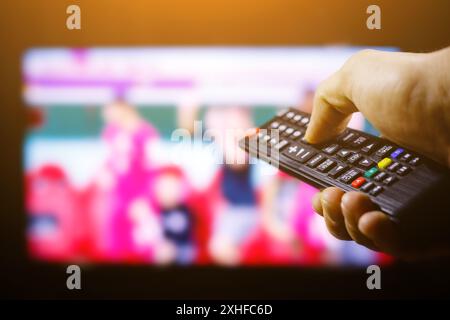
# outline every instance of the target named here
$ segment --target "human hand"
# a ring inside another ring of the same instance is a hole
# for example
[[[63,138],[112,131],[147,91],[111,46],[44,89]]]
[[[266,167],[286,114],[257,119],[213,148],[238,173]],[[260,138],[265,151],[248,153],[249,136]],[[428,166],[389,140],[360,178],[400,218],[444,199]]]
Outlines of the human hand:
[[[384,137],[398,144],[426,155],[448,166],[450,162],[450,78],[447,71],[450,66],[450,49],[428,54],[421,54],[382,52],[371,50],[364,50],[350,58],[340,70],[320,85],[315,96],[311,122],[304,138],[311,143],[319,143],[335,136],[345,129],[353,112],[361,111],[374,127],[379,130]],[[372,203],[369,197],[361,193],[355,192],[346,193],[338,188],[329,188],[316,195],[313,206],[318,213],[324,216],[329,231],[339,239],[352,240],[371,249],[385,252],[398,256],[413,256],[417,254],[412,247],[407,249],[402,247],[396,225]]]

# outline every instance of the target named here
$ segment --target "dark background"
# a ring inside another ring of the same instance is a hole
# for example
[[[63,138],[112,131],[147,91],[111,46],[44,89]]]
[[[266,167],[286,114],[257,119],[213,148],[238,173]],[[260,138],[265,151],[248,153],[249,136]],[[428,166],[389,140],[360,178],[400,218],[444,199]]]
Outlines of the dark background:
[[[370,291],[366,289],[366,274],[364,269],[249,268],[227,269],[215,267],[173,268],[102,266],[83,266],[82,291],[70,291],[65,288],[65,265],[38,264],[28,260],[25,251],[25,219],[22,190],[22,140],[28,114],[21,101],[21,56],[29,48],[51,46],[87,47],[93,46],[190,45],[307,45],[337,44],[395,46],[407,51],[424,52],[450,45],[450,0],[373,0],[369,1],[295,0],[227,0],[176,0],[129,1],[109,0],[18,0],[2,0],[0,4],[0,177],[0,296],[4,298],[185,298],[330,298],[448,298],[450,294],[450,262],[441,260],[416,263],[401,263],[382,269],[382,290]],[[371,4],[378,4],[382,11],[382,29],[371,31],[366,28],[366,7]],[[81,8],[82,30],[66,30],[66,7],[71,4],[78,4]]]

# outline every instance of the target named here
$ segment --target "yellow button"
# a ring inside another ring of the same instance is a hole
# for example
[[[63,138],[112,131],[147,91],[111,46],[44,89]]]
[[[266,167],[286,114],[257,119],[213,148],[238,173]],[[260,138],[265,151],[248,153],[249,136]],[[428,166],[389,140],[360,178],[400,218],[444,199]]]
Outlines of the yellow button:
[[[378,166],[380,169],[384,169],[392,163],[392,160],[389,158],[386,158],[382,159],[379,163],[378,161]]]

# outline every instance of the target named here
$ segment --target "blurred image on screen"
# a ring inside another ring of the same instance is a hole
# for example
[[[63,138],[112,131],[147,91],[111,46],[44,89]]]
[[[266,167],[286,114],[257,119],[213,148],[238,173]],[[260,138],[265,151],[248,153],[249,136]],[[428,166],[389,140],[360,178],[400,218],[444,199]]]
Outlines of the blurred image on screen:
[[[27,237],[30,256],[43,261],[74,261],[98,263],[121,263],[237,266],[242,265],[359,265],[389,263],[390,257],[366,249],[354,243],[336,240],[328,232],[322,218],[312,211],[311,200],[316,190],[307,184],[286,175],[262,162],[249,159],[236,145],[237,134],[266,121],[284,107],[293,106],[307,112],[312,110],[314,92],[318,84],[334,72],[359,48],[351,47],[151,47],[147,48],[38,48],[29,50],[23,57],[23,97],[30,115],[30,125],[24,141],[25,204],[28,215]],[[370,125],[358,114],[354,114],[350,126],[371,131]],[[225,132],[231,132],[231,139],[217,138]],[[247,161],[226,161],[240,158]]]

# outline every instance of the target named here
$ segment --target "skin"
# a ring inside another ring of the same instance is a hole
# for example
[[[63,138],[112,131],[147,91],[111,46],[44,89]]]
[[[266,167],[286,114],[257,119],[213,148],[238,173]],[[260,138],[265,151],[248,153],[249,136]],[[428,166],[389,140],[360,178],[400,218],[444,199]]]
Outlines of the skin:
[[[344,130],[354,112],[361,112],[384,137],[398,144],[434,159],[450,168],[450,47],[439,51],[424,54],[384,52],[372,50],[364,50],[351,57],[340,70],[322,83],[316,91],[311,121],[304,138],[310,143],[317,143],[325,141],[335,136]],[[313,206],[316,212],[323,216],[328,229],[337,239],[352,240],[368,248],[397,256],[411,259],[450,252],[449,247],[436,247],[436,251],[424,253],[414,248],[405,249],[401,247],[395,224],[371,202],[368,196],[359,192],[345,192],[338,188],[331,187],[319,192],[313,199]]]

